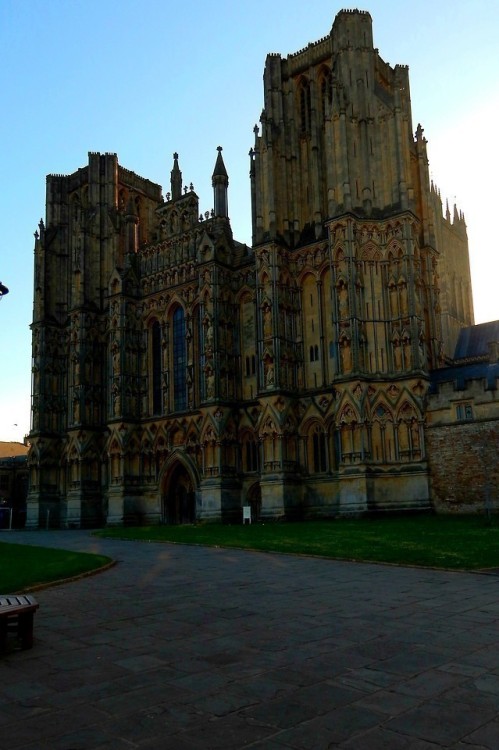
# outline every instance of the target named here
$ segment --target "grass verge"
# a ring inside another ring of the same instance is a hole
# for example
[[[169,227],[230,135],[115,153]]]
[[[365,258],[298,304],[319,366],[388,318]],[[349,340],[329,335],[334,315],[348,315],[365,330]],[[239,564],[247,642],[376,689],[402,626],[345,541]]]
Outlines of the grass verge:
[[[156,526],[107,529],[96,532],[99,536],[122,539],[204,545],[312,555],[338,559],[469,570],[499,567],[499,519],[489,524],[483,517],[423,516],[368,518],[297,522],[270,522],[248,525],[199,524],[190,526]]]
[[[5,543],[0,542],[0,593],[4,594],[22,591],[40,585],[74,577],[98,569],[111,562],[110,558],[100,555],[45,548],[36,546]]]

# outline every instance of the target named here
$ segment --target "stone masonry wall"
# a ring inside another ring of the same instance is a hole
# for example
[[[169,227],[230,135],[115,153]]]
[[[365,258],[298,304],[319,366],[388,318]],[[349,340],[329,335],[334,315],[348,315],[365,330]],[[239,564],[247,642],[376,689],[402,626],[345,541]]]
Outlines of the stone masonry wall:
[[[426,429],[426,446],[430,469],[432,502],[436,511],[442,513],[484,512],[488,509],[499,512],[499,419],[485,420],[438,425],[428,425]]]

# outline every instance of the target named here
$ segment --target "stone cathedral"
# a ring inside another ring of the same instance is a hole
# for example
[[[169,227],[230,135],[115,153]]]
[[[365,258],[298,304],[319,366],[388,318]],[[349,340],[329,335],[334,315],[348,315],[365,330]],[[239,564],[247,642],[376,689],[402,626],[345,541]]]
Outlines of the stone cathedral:
[[[380,510],[423,509],[431,506],[429,459],[425,445],[425,410],[431,372],[450,364],[460,329],[474,323],[466,228],[463,214],[443,208],[438,190],[430,181],[424,129],[412,121],[408,67],[384,63],[373,43],[371,15],[357,10],[339,12],[328,35],[287,58],[270,53],[264,69],[264,107],[250,153],[252,248],[234,239],[229,218],[229,179],[220,146],[214,156],[212,211],[201,215],[193,185],[184,185],[178,155],[174,154],[168,191],[120,165],[115,154],[89,153],[88,164],[68,176],[50,175],[47,179],[46,217],[35,236],[32,409],[28,525],[84,526],[146,522],[187,523],[199,520],[242,521],[242,508],[250,505],[253,519],[328,516]]]

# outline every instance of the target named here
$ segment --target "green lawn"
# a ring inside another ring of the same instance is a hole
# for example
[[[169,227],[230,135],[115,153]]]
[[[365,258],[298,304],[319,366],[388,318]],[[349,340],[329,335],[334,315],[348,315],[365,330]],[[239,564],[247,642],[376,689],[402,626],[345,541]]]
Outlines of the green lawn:
[[[132,540],[166,542],[240,548],[312,555],[338,559],[379,562],[453,569],[475,569],[499,567],[499,519],[488,524],[483,517],[417,516],[298,522],[270,522],[248,525],[199,524],[190,526],[158,526],[106,529],[95,533],[101,536]]]
[[[12,544],[0,542],[0,594],[12,593],[21,591],[39,584],[52,582],[76,576],[99,568],[110,562],[110,558],[100,555],[80,553],[56,549],[51,549],[35,546]]]

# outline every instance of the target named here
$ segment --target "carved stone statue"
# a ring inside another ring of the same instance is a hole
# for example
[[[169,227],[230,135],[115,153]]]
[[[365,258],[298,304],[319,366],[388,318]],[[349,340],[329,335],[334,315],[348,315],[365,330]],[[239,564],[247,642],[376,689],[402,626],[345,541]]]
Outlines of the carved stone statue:
[[[270,305],[268,305],[264,308],[263,319],[263,330],[265,338],[272,336],[272,313]]]
[[[348,292],[347,288],[345,284],[341,283],[338,290],[339,309],[339,313],[340,319],[344,319],[348,317],[349,313],[348,296]]]
[[[344,373],[351,372],[352,368],[352,358],[350,341],[347,339],[343,339],[341,346],[341,353],[342,369]]]
[[[269,387],[273,385],[275,381],[275,374],[274,367],[272,362],[267,362],[265,368],[265,372],[266,386]]]

